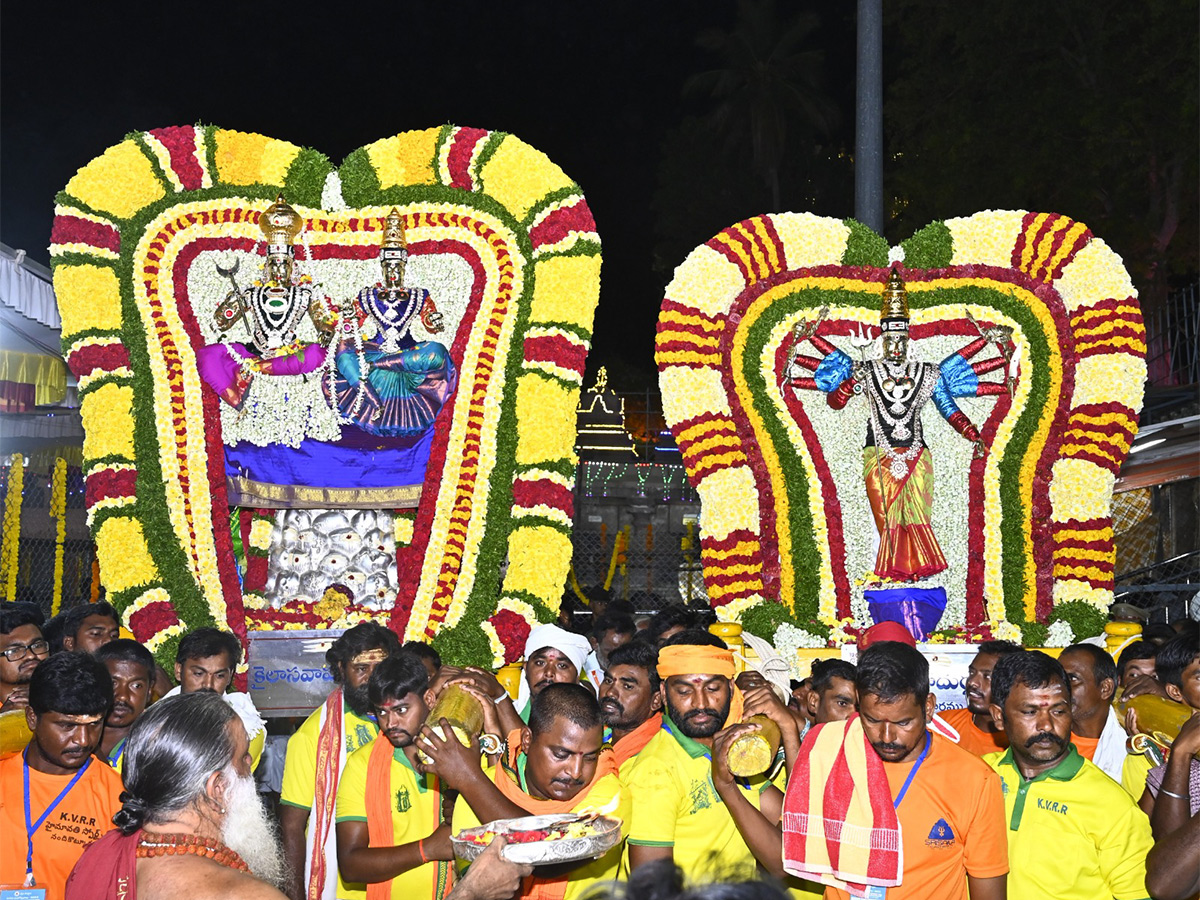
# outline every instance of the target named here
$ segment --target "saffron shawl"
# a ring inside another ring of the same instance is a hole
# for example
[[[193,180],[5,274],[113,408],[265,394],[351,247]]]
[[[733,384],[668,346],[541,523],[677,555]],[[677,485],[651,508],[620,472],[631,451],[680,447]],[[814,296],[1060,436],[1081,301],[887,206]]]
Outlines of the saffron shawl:
[[[365,803],[370,847],[391,847],[396,841],[393,826],[391,804],[392,793],[391,776],[394,748],[385,735],[381,732],[373,742],[368,760]],[[441,900],[449,893],[453,882],[453,865],[448,861],[434,861],[430,899]],[[430,790],[436,793],[435,812],[427,838],[443,823],[441,784],[434,774],[425,775]],[[391,879],[387,881],[367,883],[367,900],[388,900],[391,896]]]

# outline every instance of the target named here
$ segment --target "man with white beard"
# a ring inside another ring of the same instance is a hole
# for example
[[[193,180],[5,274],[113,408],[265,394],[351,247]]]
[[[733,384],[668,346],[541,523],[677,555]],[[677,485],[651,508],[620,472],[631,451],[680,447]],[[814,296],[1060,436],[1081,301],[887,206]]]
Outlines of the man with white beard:
[[[132,726],[125,753],[123,806],[113,819],[118,828],[87,848],[68,881],[65,896],[71,900],[100,897],[139,897],[143,900],[219,900],[234,896],[248,900],[282,900],[283,860],[278,834],[258,794],[250,770],[249,740],[239,717],[217,694],[203,691],[166,698],[153,706]]]
[[[239,717],[216,693],[204,691],[167,697],[152,706],[132,727],[125,753],[123,806],[113,819],[118,827],[85,849],[66,884],[65,900],[116,898],[123,900],[287,900],[279,888],[287,877],[279,837],[250,775],[249,740]],[[499,838],[488,848],[446,900],[502,900],[513,896],[531,868],[510,863],[499,856],[505,842]]]

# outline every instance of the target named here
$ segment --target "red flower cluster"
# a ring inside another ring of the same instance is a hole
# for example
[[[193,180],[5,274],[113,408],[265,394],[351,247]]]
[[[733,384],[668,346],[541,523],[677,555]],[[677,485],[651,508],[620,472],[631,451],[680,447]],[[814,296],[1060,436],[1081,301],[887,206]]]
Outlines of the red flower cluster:
[[[498,636],[505,649],[505,664],[521,659],[531,628],[529,622],[521,615],[511,610],[503,609],[491,616],[488,620],[496,630]]]

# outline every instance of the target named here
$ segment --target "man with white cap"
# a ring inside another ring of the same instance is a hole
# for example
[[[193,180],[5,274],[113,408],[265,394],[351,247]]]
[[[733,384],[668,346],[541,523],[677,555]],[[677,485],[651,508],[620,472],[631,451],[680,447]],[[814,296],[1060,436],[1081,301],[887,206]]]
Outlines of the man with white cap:
[[[550,684],[558,682],[578,683],[585,661],[592,649],[586,637],[572,633],[552,624],[543,624],[531,629],[525,645],[524,676],[520,683],[516,706],[523,723],[528,721],[532,698]]]

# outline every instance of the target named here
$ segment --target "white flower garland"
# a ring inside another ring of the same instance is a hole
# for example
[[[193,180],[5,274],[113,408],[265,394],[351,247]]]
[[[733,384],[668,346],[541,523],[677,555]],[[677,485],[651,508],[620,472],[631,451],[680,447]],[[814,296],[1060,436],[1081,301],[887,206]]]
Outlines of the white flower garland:
[[[779,625],[774,635],[772,642],[779,653],[788,663],[790,673],[793,680],[801,680],[806,676],[800,669],[798,652],[802,649],[819,649],[827,646],[827,640],[823,637],[809,633],[786,622]]]

